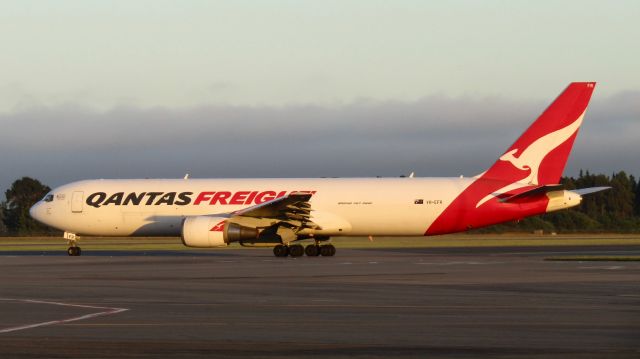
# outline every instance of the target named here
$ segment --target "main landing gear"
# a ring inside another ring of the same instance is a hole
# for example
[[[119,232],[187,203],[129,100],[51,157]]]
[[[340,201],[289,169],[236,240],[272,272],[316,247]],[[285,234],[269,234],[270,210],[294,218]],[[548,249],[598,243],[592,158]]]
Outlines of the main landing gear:
[[[334,256],[336,252],[336,248],[331,244],[322,245],[316,244],[311,244],[304,247],[299,244],[288,245],[281,244],[277,244],[273,249],[274,255],[277,257],[285,257],[289,256],[294,257],[299,257],[305,254],[310,257],[320,256]]]
[[[64,238],[68,240],[68,242],[69,246],[67,250],[67,254],[70,256],[80,256],[82,252],[80,247],[76,245],[79,238],[73,233],[64,232]]]

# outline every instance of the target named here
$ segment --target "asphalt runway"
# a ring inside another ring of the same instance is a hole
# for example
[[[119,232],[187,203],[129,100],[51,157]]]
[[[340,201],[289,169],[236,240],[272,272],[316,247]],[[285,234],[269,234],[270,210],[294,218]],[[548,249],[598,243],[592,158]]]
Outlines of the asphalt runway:
[[[564,262],[544,261],[547,256],[583,254],[640,254],[640,246],[588,247],[389,249],[353,250],[339,249],[336,258],[274,258],[269,249],[243,250],[205,250],[197,252],[149,252],[144,255],[137,251],[84,252],[82,257],[68,257],[62,253],[0,252],[0,358],[246,357],[363,358],[413,357],[420,358],[543,358],[640,358],[640,262]]]

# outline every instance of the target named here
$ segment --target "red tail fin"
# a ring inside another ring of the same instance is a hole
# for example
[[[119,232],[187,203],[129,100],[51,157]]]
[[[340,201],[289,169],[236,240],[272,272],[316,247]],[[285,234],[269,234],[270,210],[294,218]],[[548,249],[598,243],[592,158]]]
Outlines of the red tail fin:
[[[595,82],[575,82],[570,84],[540,116],[488,171],[483,174],[482,178],[496,179],[510,182],[514,181],[536,185],[555,184],[559,182],[585,112],[595,86]]]
[[[565,90],[500,158],[489,170],[482,174],[464,190],[438,217],[427,230],[425,234],[429,235],[449,233],[485,226],[547,212],[548,198],[543,196],[538,201],[519,203],[518,198],[527,194],[543,193],[558,183],[563,171],[592,93],[595,86],[595,82],[571,83]]]

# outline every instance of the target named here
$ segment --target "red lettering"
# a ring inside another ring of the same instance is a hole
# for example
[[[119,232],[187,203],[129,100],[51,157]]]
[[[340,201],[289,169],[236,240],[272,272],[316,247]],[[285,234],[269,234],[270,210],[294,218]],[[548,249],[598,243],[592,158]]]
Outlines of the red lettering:
[[[244,204],[244,202],[247,196],[250,192],[246,191],[239,191],[234,194],[232,198],[230,199],[229,204],[234,205],[240,205]]]
[[[227,200],[230,196],[231,198],[231,193],[227,191],[220,191],[215,193],[210,202],[211,205],[214,205],[218,203],[225,205],[227,204]]]
[[[216,192],[200,192],[192,204],[197,205],[208,200],[210,205],[214,205],[218,204],[225,205],[234,205],[253,204],[251,203],[259,204],[287,196],[287,191],[282,191],[278,192],[274,191],[265,191],[261,192],[255,191],[240,191],[233,193],[226,191],[220,191]],[[315,194],[317,191],[293,191],[290,193],[308,193]]]
[[[213,194],[215,194],[215,192],[201,192],[197,197],[195,201],[194,200],[194,205],[199,205],[202,201],[206,201],[210,199]]]
[[[257,191],[252,191],[247,199],[244,204],[251,204],[255,198],[258,193]]]
[[[271,191],[266,191],[259,193],[256,197],[256,204],[259,204],[275,199],[276,193],[277,192]]]

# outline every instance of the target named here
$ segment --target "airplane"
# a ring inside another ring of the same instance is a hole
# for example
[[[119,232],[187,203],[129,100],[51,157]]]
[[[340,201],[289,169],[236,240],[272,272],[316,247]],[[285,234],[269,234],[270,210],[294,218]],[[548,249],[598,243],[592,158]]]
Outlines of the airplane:
[[[241,246],[270,246],[276,257],[333,256],[337,251],[330,241],[331,236],[429,236],[460,232],[578,206],[585,195],[607,189],[602,187],[567,190],[559,182],[595,86],[595,82],[575,82],[570,84],[488,170],[474,177],[438,178],[355,178],[215,179],[177,179],[103,179],[78,181],[54,189],[30,209],[31,216],[40,222],[63,231],[69,245],[67,252],[71,256],[79,256],[82,252],[76,241],[82,236],[180,236],[184,246],[202,248],[226,246],[237,241]],[[312,241],[305,247],[299,242]]]

